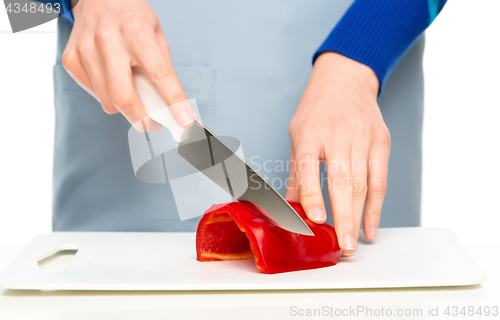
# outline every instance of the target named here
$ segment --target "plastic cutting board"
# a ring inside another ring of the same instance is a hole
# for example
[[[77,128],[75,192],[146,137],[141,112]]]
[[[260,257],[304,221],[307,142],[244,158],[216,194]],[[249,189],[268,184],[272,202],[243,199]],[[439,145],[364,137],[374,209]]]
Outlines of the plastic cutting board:
[[[194,233],[124,233],[58,232],[37,236],[24,250],[0,275],[0,286],[10,289],[89,290],[256,290],[378,288],[474,285],[486,280],[486,276],[451,230],[431,228],[389,228],[379,230],[379,236],[373,243],[360,236],[358,252],[351,258],[341,258],[338,265],[327,268],[270,275],[263,274],[258,271],[253,260],[221,262],[198,262],[196,258]],[[78,250],[65,270],[55,272],[39,271],[38,261],[64,248]]]

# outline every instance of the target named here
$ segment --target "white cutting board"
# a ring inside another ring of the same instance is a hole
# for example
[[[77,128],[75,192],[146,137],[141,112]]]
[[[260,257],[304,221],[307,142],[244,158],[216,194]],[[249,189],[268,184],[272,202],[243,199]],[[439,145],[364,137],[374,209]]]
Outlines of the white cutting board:
[[[196,258],[194,233],[99,233],[59,232],[37,236],[25,249],[0,275],[0,286],[10,289],[94,290],[257,290],[292,289],[384,288],[473,285],[484,281],[487,277],[451,230],[431,228],[390,228],[380,230],[377,240],[373,243],[361,237],[358,251],[353,257],[341,259],[338,265],[326,268],[271,275],[262,274],[257,270],[253,260],[221,262],[198,262]],[[65,270],[57,272],[40,271],[36,262],[62,249],[79,249]]]

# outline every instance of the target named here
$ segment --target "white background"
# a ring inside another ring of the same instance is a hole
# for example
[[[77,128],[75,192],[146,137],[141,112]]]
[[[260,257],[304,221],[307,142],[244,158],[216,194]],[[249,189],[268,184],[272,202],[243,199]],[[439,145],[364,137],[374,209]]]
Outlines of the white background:
[[[452,228],[466,245],[500,244],[500,238],[497,234],[500,220],[498,208],[500,171],[499,161],[500,113],[500,46],[499,42],[500,20],[500,0],[453,0],[448,2],[441,14],[426,33],[426,51],[424,60],[425,78],[424,160],[422,226]],[[1,109],[0,142],[1,149],[0,166],[0,245],[27,244],[36,234],[51,232],[52,161],[54,126],[52,67],[55,63],[56,25],[54,21],[22,33],[11,34],[6,11],[0,5],[0,105]]]

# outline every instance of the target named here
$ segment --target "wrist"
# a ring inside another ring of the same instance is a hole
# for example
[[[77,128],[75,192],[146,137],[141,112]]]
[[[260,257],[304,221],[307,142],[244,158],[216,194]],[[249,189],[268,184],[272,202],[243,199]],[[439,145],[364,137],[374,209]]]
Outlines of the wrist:
[[[71,0],[71,8],[73,15],[74,16],[78,14],[79,10],[82,5],[82,3],[81,5],[82,0]]]
[[[334,52],[324,52],[317,57],[311,75],[311,81],[319,81],[323,83],[331,83],[331,85],[337,85],[339,82],[348,85],[354,85],[362,91],[375,97],[375,99],[378,95],[380,86],[377,76],[373,70],[366,65],[342,55]]]

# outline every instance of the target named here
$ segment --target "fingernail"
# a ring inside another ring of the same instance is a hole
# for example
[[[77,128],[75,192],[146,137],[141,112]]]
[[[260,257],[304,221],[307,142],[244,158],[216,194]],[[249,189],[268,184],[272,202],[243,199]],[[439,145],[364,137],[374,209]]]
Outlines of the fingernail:
[[[356,243],[355,245],[355,240],[353,236],[348,234],[348,235],[345,236],[343,242],[344,248],[348,250],[352,250],[355,249]]]
[[[350,257],[354,255],[354,251],[353,253],[346,253],[342,252],[341,255],[341,257]]]
[[[181,112],[179,116],[179,122],[183,125],[188,125],[193,122],[193,119],[192,114],[185,110]]]
[[[314,208],[311,212],[311,216],[312,220],[316,221],[321,222],[324,220],[324,213],[322,209],[318,208]]]
[[[376,227],[372,227],[374,228],[371,228],[370,232],[370,236],[373,238],[374,238],[378,235],[377,234],[378,229]]]

